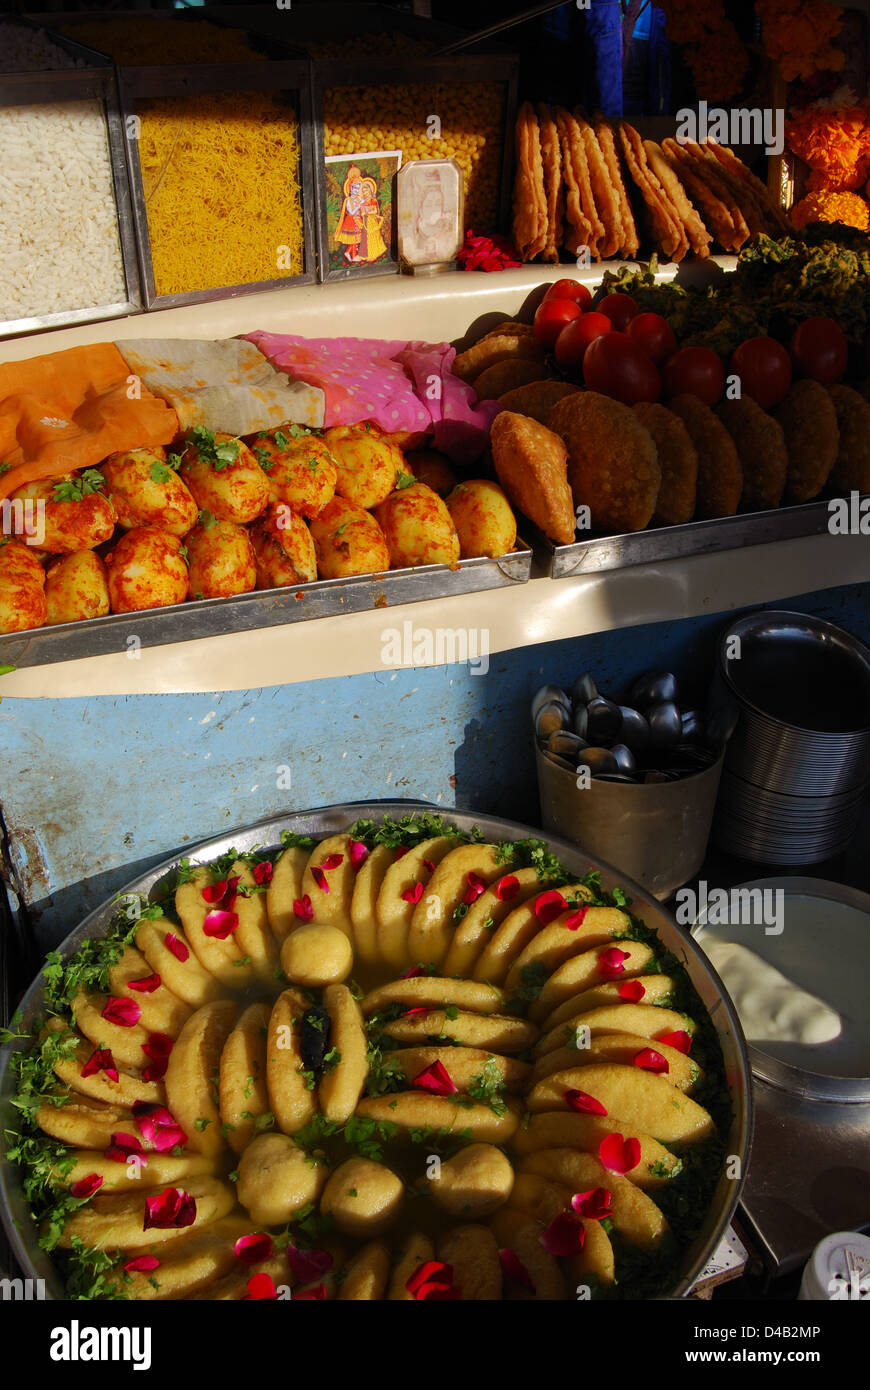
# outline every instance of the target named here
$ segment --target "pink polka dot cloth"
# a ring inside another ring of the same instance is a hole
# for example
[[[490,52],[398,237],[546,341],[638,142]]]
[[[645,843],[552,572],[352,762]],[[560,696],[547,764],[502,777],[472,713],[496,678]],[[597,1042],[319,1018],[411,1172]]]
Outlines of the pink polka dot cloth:
[[[290,377],[323,389],[325,396],[324,426],[356,424],[368,420],[390,433],[400,431],[433,433],[433,446],[458,463],[472,463],[485,450],[492,421],[502,408],[497,401],[478,402],[472,388],[451,373],[456,350],[447,344],[350,338],[318,339],[256,331],[244,336],[261,350],[275,368],[285,371]]]

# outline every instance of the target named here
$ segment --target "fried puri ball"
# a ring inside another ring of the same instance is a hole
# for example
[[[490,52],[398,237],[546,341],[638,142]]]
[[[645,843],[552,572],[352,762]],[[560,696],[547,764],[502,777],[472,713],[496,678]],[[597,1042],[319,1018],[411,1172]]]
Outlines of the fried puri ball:
[[[350,973],[353,963],[353,950],[347,935],[337,927],[311,922],[298,927],[287,936],[281,948],[281,966],[290,982],[311,988],[316,988],[345,980]]]
[[[568,449],[568,478],[575,504],[589,506],[593,529],[608,531],[638,531],[647,526],[654,513],[662,476],[654,441],[630,407],[599,393],[586,391],[565,398],[555,406],[550,418],[550,428],[564,439]]]
[[[802,503],[815,498],[825,485],[836,463],[839,449],[839,425],[833,400],[824,386],[811,378],[794,381],[779,407],[771,412],[783,430],[788,457],[785,495],[788,502]]]
[[[229,521],[211,520],[210,524],[198,524],[185,537],[189,566],[189,597],[206,599],[230,596],[251,591],[256,587],[257,574],[254,553],[249,534],[245,528]]]
[[[439,1175],[430,1179],[429,1192],[435,1204],[450,1215],[460,1220],[476,1219],[490,1214],[509,1199],[514,1181],[513,1168],[502,1150],[491,1144],[478,1143],[465,1146],[451,1158],[441,1162]]]
[[[839,430],[839,448],[836,462],[831,475],[831,481],[839,489],[846,491],[870,492],[870,406],[858,392],[848,386],[834,385],[827,388],[836,411]]]
[[[788,465],[788,456],[785,438],[782,428],[776,419],[765,411],[749,395],[739,399],[722,401],[714,411],[734,440],[743,474],[741,505],[744,510],[754,511],[779,507],[785,487]]]
[[[286,503],[299,515],[310,518],[318,515],[335,494],[337,477],[336,462],[326,443],[320,436],[310,433],[288,435],[285,428],[257,433],[252,437],[250,447],[255,458],[267,476],[269,487],[268,499],[271,504]]]
[[[336,426],[326,431],[322,440],[334,458],[337,472],[335,490],[338,495],[364,509],[374,508],[388,497],[395,487],[398,474],[404,471],[404,460],[401,451],[381,435],[363,427],[349,426]]]
[[[660,525],[678,525],[690,522],[695,512],[698,468],[698,455],[683,421],[665,407],[657,403],[639,402],[632,407],[642,425],[648,430],[655,444],[662,478],[653,518],[654,523]]]
[[[26,523],[31,512],[40,519],[42,534],[33,536],[42,550],[55,554],[92,549],[109,539],[113,534],[117,519],[112,501],[100,491],[80,492],[87,483],[75,473],[27,483],[11,494],[10,500],[13,519],[17,510],[15,503],[23,504],[23,513]],[[100,474],[93,469],[93,477],[99,482]],[[63,496],[64,492],[72,492],[73,496]]]
[[[548,425],[550,415],[556,404],[567,396],[578,393],[581,388],[571,383],[553,380],[543,380],[529,383],[505,392],[499,397],[499,401],[506,410],[535,419],[541,424]]]
[[[361,1157],[353,1157],[340,1164],[331,1174],[322,1193],[320,1209],[322,1215],[332,1215],[336,1227],[341,1233],[369,1240],[382,1233],[397,1219],[403,1205],[404,1187],[399,1177],[383,1164]]]
[[[198,508],[196,500],[182,479],[166,463],[166,451],[160,447],[131,450],[112,454],[99,467],[104,478],[106,494],[111,497],[119,524],[126,529],[141,525],[150,524],[175,535],[184,536],[196,524]]]
[[[385,572],[390,566],[390,555],[383,532],[373,514],[337,495],[310,524],[310,532],[315,549],[317,573],[320,578],[348,577],[353,575]]]
[[[509,390],[547,378],[548,373],[543,363],[520,358],[506,358],[485,368],[472,382],[472,387],[480,400],[497,399]]]
[[[708,406],[695,396],[684,394],[674,397],[669,403],[669,409],[682,419],[698,454],[698,470],[696,519],[704,519],[735,515],[739,507],[743,488],[742,468],[734,441],[725,427]]]
[[[509,553],[515,545],[517,534],[516,519],[506,495],[496,483],[486,480],[469,480],[458,485],[445,500],[459,538],[461,559],[487,556],[495,558]]]
[[[296,1212],[318,1200],[327,1182],[328,1170],[326,1165],[295,1143],[289,1135],[269,1132],[253,1139],[241,1156],[238,1166],[237,1196],[255,1223],[263,1226],[282,1225],[290,1221]]]
[[[269,499],[269,481],[250,449],[239,439],[224,433],[213,434],[213,445],[199,438],[193,429],[183,453],[179,473],[201,509],[210,511],[216,518],[243,525],[254,520],[265,508]]]
[[[63,555],[51,564],[45,575],[46,622],[51,625],[104,616],[110,612],[106,565],[94,551],[86,550]]]
[[[249,532],[255,560],[257,577],[256,588],[273,588],[311,582],[317,578],[317,563],[314,542],[308,527],[286,502],[272,505],[256,520]]]
[[[526,515],[550,539],[560,544],[572,544],[575,532],[575,516],[567,472],[567,449],[561,437],[534,419],[506,410],[496,416],[491,429],[491,444],[494,467],[499,480],[513,506]]]
[[[484,1225],[463,1224],[455,1227],[439,1238],[437,1248],[438,1257],[453,1268],[453,1282],[463,1301],[494,1301],[500,1299],[502,1290],[502,1272],[497,1241],[492,1231]]]
[[[167,606],[183,602],[188,595],[188,569],[182,554],[182,543],[178,537],[152,526],[142,526],[129,529],[106,556],[110,604],[112,613],[123,613]]]
[[[454,565],[460,559],[460,543],[450,512],[442,499],[426,484],[415,483],[394,492],[374,510],[374,516],[382,529],[390,555],[390,567],[394,569],[432,564]]]
[[[497,333],[493,332],[456,356],[452,366],[452,374],[467,382],[472,382],[491,366],[504,360],[524,360],[542,363],[545,357],[545,350],[532,335],[513,333]]]
[[[457,479],[455,472],[448,458],[436,450],[422,449],[405,454],[405,465],[411,472],[416,480],[427,485],[444,499],[456,485]]]
[[[9,539],[0,548],[0,633],[11,633],[45,625],[47,612],[45,589],[46,577],[39,560],[25,543]]]

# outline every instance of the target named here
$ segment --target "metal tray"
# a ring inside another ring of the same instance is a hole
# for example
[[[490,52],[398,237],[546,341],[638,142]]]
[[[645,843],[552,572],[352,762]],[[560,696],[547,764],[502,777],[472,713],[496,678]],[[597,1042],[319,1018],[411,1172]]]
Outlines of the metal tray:
[[[0,636],[0,663],[22,668],[127,651],[129,634],[135,633],[143,645],[156,646],[373,609],[387,609],[400,605],[521,584],[530,578],[533,551],[520,541],[520,548],[496,560],[485,557],[461,560],[456,569],[436,564],[347,578],[321,580],[225,598],[189,601],[182,604],[32,629]]]
[[[685,1251],[677,1283],[664,1297],[685,1297],[727,1229],[736,1206],[749,1160],[753,1111],[750,1073],[742,1030],[721,981],[691,937],[652,897],[605,863],[596,861],[570,842],[547,835],[548,844],[568,870],[580,876],[592,869],[601,869],[604,888],[625,886],[633,897],[635,910],[658,934],[664,946],[680,957],[718,1033],[735,1114],[727,1141],[727,1154],[739,1160],[736,1178],[721,1177],[705,1222],[692,1245]],[[318,838],[345,831],[358,817],[396,817],[421,808],[440,812],[465,831],[477,826],[488,840],[524,838],[541,833],[533,828],[499,818],[465,813],[411,801],[378,801],[341,804],[264,820],[184,849],[184,853],[194,858],[214,859],[229,849],[278,848],[282,828]],[[48,1256],[39,1248],[16,1168],[0,1158],[0,1210],[12,1248],[26,1278],[44,1278],[48,1298],[63,1298],[61,1283]],[[116,900],[110,900],[90,914],[58,948],[65,958],[74,953],[85,939],[105,935],[117,916]],[[12,1047],[8,1044],[0,1050],[0,1131],[10,1125],[16,1113],[11,1106],[12,1080],[9,1064]],[[149,896],[156,885],[163,883],[179,858],[179,853],[130,883],[124,891]],[[20,1003],[25,1025],[39,1012],[42,994],[41,977],[37,977]]]
[[[166,295],[157,294],[154,278],[147,215],[136,137],[125,141],[141,279],[147,309],[160,309],[203,303],[314,282],[316,278],[316,256],[314,166],[312,157],[311,68],[307,60],[277,58],[273,60],[163,67],[119,67],[118,84],[125,129],[135,129],[129,120],[136,117],[138,102],[151,98],[182,97],[194,94],[257,91],[292,91],[298,127],[299,166],[303,246],[303,271],[298,275]]]
[[[578,576],[648,564],[822,534],[828,531],[829,499],[775,509],[609,536],[591,536],[568,545],[556,545],[530,525],[525,528],[532,537],[537,556],[547,573],[554,578]]]
[[[13,336],[138,313],[142,306],[136,245],[123,129],[114,72],[109,59],[93,54],[94,67],[59,72],[0,74],[0,107],[93,99],[101,102],[106,120],[120,244],[127,299],[113,303],[20,318],[0,322],[0,339]],[[48,30],[49,39],[72,51],[80,47]],[[81,55],[90,56],[88,49],[80,49]]]

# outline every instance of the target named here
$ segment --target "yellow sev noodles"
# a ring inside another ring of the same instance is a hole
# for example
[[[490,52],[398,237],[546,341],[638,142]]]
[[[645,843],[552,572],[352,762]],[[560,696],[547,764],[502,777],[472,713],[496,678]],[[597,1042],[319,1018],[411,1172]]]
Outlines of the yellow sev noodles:
[[[290,277],[303,270],[302,214],[298,176],[298,126],[293,108],[277,94],[251,92],[198,95],[151,100],[142,104],[139,149],[156,293],[166,295]]]

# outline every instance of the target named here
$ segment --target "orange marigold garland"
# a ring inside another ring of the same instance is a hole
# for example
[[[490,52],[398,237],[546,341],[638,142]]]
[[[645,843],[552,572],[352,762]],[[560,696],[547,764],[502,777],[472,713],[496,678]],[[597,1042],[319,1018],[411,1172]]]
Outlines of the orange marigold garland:
[[[870,175],[870,112],[866,105],[855,104],[838,108],[811,106],[799,111],[786,123],[786,138],[789,149],[801,158],[819,178],[813,178],[809,186],[811,192],[823,187],[855,190],[865,183]]]
[[[726,18],[721,0],[712,0],[702,8],[693,0],[657,0],[666,15],[668,37],[682,48],[699,97],[711,102],[725,101],[740,91],[746,76],[749,63],[748,54],[732,22]]]
[[[763,25],[763,46],[768,55],[777,65],[785,82],[808,79],[820,70],[841,71],[846,60],[843,51],[834,47],[831,41],[842,29],[843,10],[826,0],[756,0],[756,13]]]
[[[870,209],[865,201],[854,192],[819,191],[808,194],[791,210],[791,219],[796,229],[800,230],[809,223],[817,221],[832,222],[840,222],[864,231],[870,230]]]

